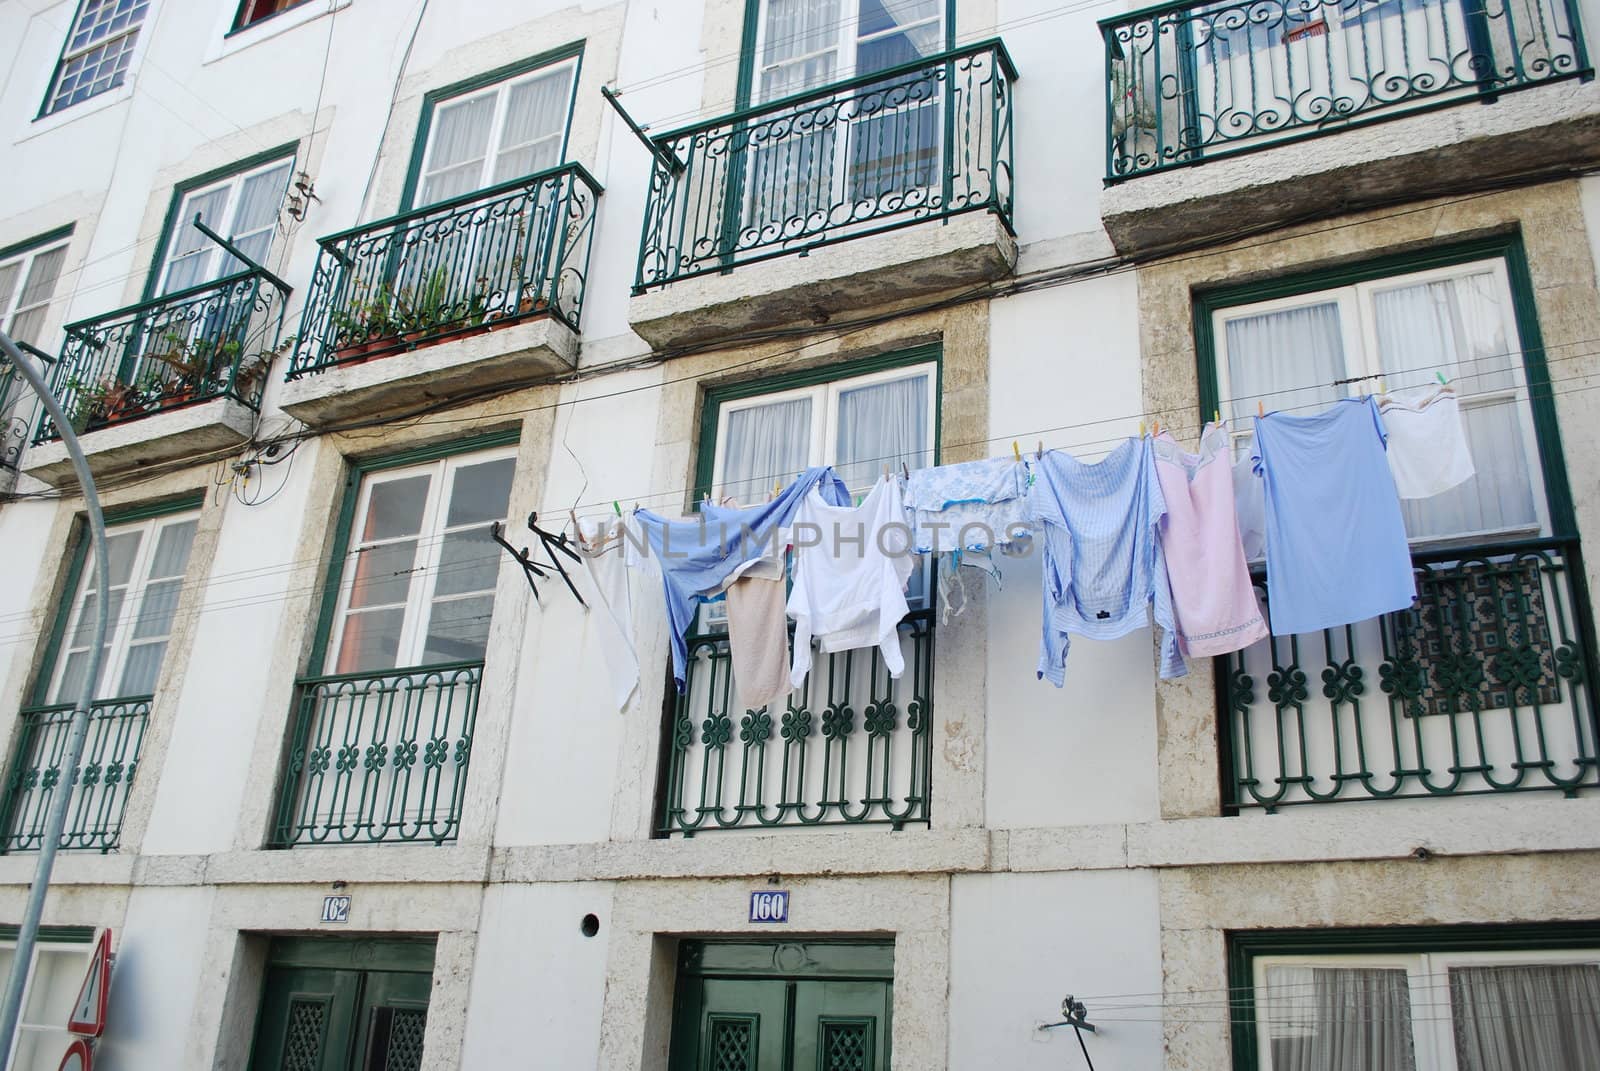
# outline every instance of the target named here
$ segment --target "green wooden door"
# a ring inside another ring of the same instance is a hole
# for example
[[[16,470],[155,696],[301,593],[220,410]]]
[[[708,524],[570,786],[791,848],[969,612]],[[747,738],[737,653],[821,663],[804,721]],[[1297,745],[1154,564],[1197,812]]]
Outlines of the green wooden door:
[[[420,1068],[431,979],[432,948],[416,942],[293,940],[274,941],[264,982],[251,1059],[250,1071],[416,1071]]]
[[[892,945],[837,942],[685,942],[680,951],[671,1054],[671,1071],[889,1071],[890,1023],[892,1000]]]

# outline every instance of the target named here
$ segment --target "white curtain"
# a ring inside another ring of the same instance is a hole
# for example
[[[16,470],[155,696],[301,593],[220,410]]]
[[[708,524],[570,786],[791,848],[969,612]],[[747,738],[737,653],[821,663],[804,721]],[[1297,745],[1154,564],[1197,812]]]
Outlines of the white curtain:
[[[427,172],[424,177],[418,201],[422,204],[430,204],[469,193],[481,187],[483,179],[483,163],[487,153],[497,94],[487,93],[477,97],[441,106],[434,112]]]
[[[231,240],[247,255],[257,263],[265,263],[269,256],[292,164],[286,160],[282,165],[250,177],[242,182],[231,228]],[[228,265],[221,274],[242,270],[242,265],[230,256]]]
[[[1600,1067],[1600,969],[1592,964],[1457,968],[1449,971],[1451,1005],[1459,1071],[1586,1071]]]
[[[1271,1071],[1412,1071],[1415,1066],[1407,973],[1404,969],[1273,966],[1266,971],[1267,984],[1257,999],[1258,1036],[1269,1046]]]
[[[767,101],[827,84],[835,79],[838,71],[838,49],[842,15],[840,0],[767,0],[758,99]]]
[[[1258,404],[1268,410],[1281,409],[1304,415],[1314,413],[1347,394],[1344,388],[1330,385],[1336,380],[1347,378],[1339,305],[1330,302],[1230,319],[1225,322],[1229,398],[1221,399],[1221,411],[1228,416],[1237,457],[1247,452],[1253,436],[1251,418],[1258,413]]]
[[[1502,288],[1492,273],[1486,273],[1377,292],[1374,299],[1380,363],[1389,389],[1432,383],[1441,372],[1462,396],[1461,410],[1478,475],[1461,486],[1435,498],[1403,502],[1408,534],[1415,538],[1433,538],[1537,524],[1538,517],[1529,476],[1536,461],[1528,456],[1524,434],[1531,417],[1526,402],[1514,394],[1520,358]]]
[[[745,505],[766,501],[775,484],[787,484],[810,464],[812,398],[802,397],[763,405],[737,409],[724,414],[724,440],[719,495],[731,497]]]
[[[880,476],[885,465],[898,472],[902,463],[912,469],[927,467],[932,463],[928,447],[928,405],[929,377],[920,374],[912,377],[843,390],[839,399],[835,462],[838,472],[853,491],[867,488]]]
[[[504,126],[492,181],[498,183],[543,171],[559,164],[571,96],[571,67],[564,68],[511,87]]]
[[[66,254],[66,247],[62,246],[38,255],[33,259],[14,307],[19,310],[11,319],[10,332],[14,339],[36,344],[40,341],[48,303],[52,297]],[[6,309],[3,303],[10,295],[10,289],[4,277],[6,269],[0,269],[0,322],[4,321]],[[10,269],[14,270],[21,265],[11,265]]]
[[[203,282],[212,277],[210,271],[215,245],[192,225],[197,213],[208,227],[225,226],[224,219],[229,187],[222,187],[186,197],[174,226],[168,254],[168,270],[162,293],[171,293]]]

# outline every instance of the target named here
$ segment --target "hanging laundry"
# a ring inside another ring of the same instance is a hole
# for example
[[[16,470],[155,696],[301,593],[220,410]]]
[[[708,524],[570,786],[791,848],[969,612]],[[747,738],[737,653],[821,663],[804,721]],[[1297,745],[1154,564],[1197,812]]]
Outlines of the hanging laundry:
[[[761,556],[743,566],[725,586],[726,613],[732,675],[739,705],[751,710],[782,702],[790,692],[789,639],[786,614],[787,530],[781,528],[778,536]],[[707,509],[712,524],[726,519],[728,503]]]
[[[1260,460],[1264,478],[1270,628],[1274,635],[1293,635],[1346,625],[1410,607],[1415,596],[1414,576],[1395,484],[1385,456],[1385,434],[1375,399],[1343,399],[1322,413],[1306,417],[1272,413],[1256,418],[1254,455]]]
[[[1154,438],[1155,468],[1167,511],[1159,532],[1168,571],[1180,651],[1186,658],[1226,654],[1246,648],[1269,634],[1259,608],[1242,547],[1234,497],[1234,475],[1227,458],[1232,444],[1226,431],[1214,423],[1203,430],[1195,455],[1185,452],[1169,433]]]
[[[1453,488],[1474,476],[1475,469],[1468,445],[1456,393],[1447,386],[1428,385],[1394,392],[1380,398],[1380,410],[1387,437],[1387,457],[1399,496],[1404,499],[1428,498]]]
[[[811,642],[814,636],[824,654],[877,646],[891,678],[899,678],[904,667],[897,626],[909,611],[905,590],[914,565],[908,518],[897,480],[885,476],[857,507],[830,505],[819,492],[807,495],[794,516],[794,571],[787,609],[795,625],[791,685],[799,689],[812,665]]]
[[[984,551],[1029,537],[1033,527],[1027,499],[1028,473],[1024,463],[1008,458],[951,464],[912,472],[906,482],[905,505],[914,512],[915,549],[923,554],[971,550]]]
[[[578,524],[578,547],[593,587],[596,613],[589,615],[597,637],[617,708],[624,710],[637,688],[639,677],[639,662],[632,636],[633,616],[627,562],[629,540],[626,532],[627,522],[621,517],[583,518]]]
[[[1235,506],[1243,553],[1249,562],[1264,561],[1266,554],[1266,532],[1264,486],[1258,461],[1253,455],[1253,451],[1239,458],[1232,466]]]
[[[848,504],[849,491],[829,466],[809,469],[770,502],[738,509],[706,505],[698,518],[668,518],[641,508],[634,513],[661,575],[668,616],[675,683],[680,692],[685,688],[687,636],[700,602],[720,592],[733,577],[763,555],[774,541],[783,538],[778,530],[789,525],[799,505],[814,488],[825,503]]]
[[[1060,451],[1047,452],[1035,465],[1035,480],[1030,492],[1034,517],[1043,524],[1043,621],[1039,675],[1062,687],[1071,633],[1105,641],[1147,626],[1152,615],[1164,631],[1161,644],[1160,675],[1168,679],[1188,672],[1179,652],[1167,568],[1157,529],[1167,510],[1155,471],[1153,449],[1148,437],[1126,440],[1098,463],[1083,463]]]

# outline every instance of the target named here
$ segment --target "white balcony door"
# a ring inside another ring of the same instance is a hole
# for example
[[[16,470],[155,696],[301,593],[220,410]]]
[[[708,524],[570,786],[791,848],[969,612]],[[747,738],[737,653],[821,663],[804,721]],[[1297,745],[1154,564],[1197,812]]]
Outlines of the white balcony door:
[[[790,121],[755,120],[750,127],[751,154],[746,176],[744,234],[764,242],[785,231],[803,233],[830,223],[849,222],[853,204],[866,211],[882,197],[930,190],[939,184],[942,79],[913,80],[908,97],[897,90],[876,93],[864,87],[847,95],[855,99],[838,110],[795,107]],[[762,104],[935,55],[945,48],[944,0],[763,0],[758,25],[752,102]]]
[[[166,250],[163,255],[159,293],[168,294],[239,272],[245,266],[192,226],[197,214],[205,225],[225,237],[257,263],[265,263],[269,256],[293,165],[293,158],[281,158],[185,193],[175,212]]]
[[[107,533],[110,585],[107,598],[109,623],[96,697],[109,699],[153,694],[174,624],[183,581],[197,526],[197,514],[185,513],[109,527]],[[88,667],[99,600],[94,553],[91,548],[72,601],[60,652],[56,659],[50,700],[55,703],[76,702]]]

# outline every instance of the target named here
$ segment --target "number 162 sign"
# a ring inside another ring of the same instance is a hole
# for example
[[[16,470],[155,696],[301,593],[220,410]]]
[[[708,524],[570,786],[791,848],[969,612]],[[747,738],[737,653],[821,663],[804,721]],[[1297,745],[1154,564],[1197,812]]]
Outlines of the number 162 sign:
[[[790,895],[788,891],[756,891],[751,893],[749,919],[750,923],[787,923]]]

